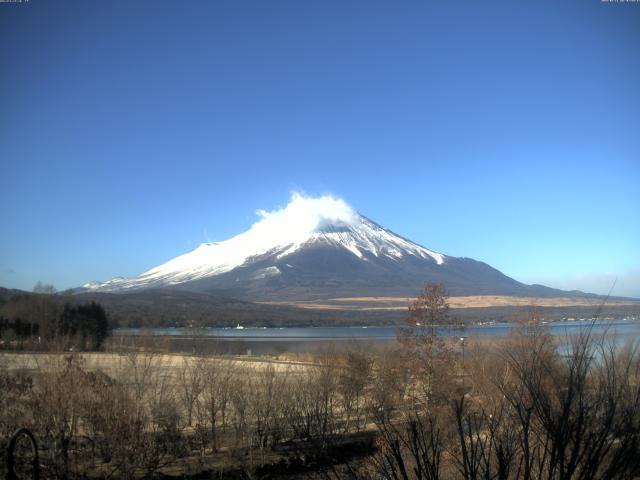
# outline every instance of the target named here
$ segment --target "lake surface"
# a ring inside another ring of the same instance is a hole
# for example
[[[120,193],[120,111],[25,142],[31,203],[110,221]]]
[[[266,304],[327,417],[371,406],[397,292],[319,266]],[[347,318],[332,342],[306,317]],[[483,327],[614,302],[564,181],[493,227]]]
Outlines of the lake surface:
[[[130,335],[134,336],[151,333],[156,336],[199,337],[213,337],[227,339],[248,339],[259,341],[287,340],[291,341],[302,340],[312,340],[325,341],[329,340],[386,339],[395,339],[398,331],[396,326],[366,326],[364,327],[323,327],[237,328],[177,328],[135,329],[118,329],[112,332],[116,335]],[[608,320],[580,320],[548,323],[550,334],[558,336],[575,335],[593,326],[592,332],[596,334],[631,335],[636,336],[640,335],[640,321],[629,319],[612,319]],[[503,323],[467,326],[463,329],[457,328],[438,328],[438,334],[445,336],[504,336],[516,329],[519,325]]]
[[[174,328],[138,329],[118,329],[113,332],[115,336],[132,339],[151,333],[156,338],[163,338],[169,342],[171,350],[187,352],[197,350],[220,351],[225,353],[264,354],[287,351],[292,352],[312,352],[329,343],[345,345],[356,342],[368,342],[374,344],[395,341],[399,330],[394,326],[371,326],[369,327],[295,327],[273,328]],[[579,320],[548,323],[550,334],[559,337],[572,337],[591,328],[594,335],[605,334],[619,344],[631,340],[640,340],[640,321],[622,318],[602,320]],[[452,328],[438,328],[438,334],[447,337],[504,337],[519,327],[515,324],[497,323],[491,324],[468,326],[464,329]]]

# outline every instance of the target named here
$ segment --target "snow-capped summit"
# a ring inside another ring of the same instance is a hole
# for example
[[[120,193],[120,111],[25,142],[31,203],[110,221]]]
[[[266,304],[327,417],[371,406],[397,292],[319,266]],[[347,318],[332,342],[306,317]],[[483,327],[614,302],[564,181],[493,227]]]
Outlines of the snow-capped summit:
[[[103,291],[117,291],[142,288],[174,285],[219,275],[252,262],[266,255],[280,260],[302,249],[323,244],[346,250],[364,262],[370,257],[386,257],[398,259],[407,256],[429,259],[440,265],[446,260],[444,255],[434,252],[394,234],[359,214],[344,201],[327,195],[317,198],[306,197],[295,193],[287,207],[271,212],[261,210],[257,212],[262,218],[247,231],[226,241],[203,243],[193,250],[132,278],[116,278],[104,283],[90,282],[82,287],[90,290]],[[276,275],[281,271],[274,265],[264,276]]]
[[[222,242],[204,243],[193,250],[132,278],[116,278],[103,283],[91,282],[82,287],[90,291],[119,292],[149,288],[170,287],[201,291],[213,291],[253,298],[313,298],[331,296],[403,294],[413,295],[425,281],[443,281],[452,293],[513,293],[524,286],[487,265],[473,260],[445,256],[408,240],[384,228],[357,212],[343,200],[327,195],[315,198],[294,194],[286,207],[271,212],[257,211],[260,219],[247,231]]]

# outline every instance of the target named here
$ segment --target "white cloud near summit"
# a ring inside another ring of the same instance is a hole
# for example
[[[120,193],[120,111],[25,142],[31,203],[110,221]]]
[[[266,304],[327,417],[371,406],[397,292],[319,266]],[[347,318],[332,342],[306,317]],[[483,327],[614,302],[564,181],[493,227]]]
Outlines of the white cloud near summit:
[[[259,210],[255,212],[262,218],[252,226],[252,229],[271,232],[278,231],[286,231],[290,234],[294,232],[304,234],[315,230],[325,224],[343,223],[349,225],[354,225],[358,219],[358,213],[342,199],[327,194],[319,197],[310,197],[294,191],[289,202],[285,207],[271,211]]]

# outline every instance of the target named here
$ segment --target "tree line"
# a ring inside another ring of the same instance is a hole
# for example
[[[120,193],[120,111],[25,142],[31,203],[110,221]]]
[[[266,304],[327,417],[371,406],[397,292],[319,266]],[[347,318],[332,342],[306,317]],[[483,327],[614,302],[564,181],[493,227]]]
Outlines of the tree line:
[[[104,308],[96,302],[90,302],[83,304],[77,304],[67,298],[46,294],[26,294],[13,297],[0,307],[0,339],[5,347],[16,346],[21,349],[27,342],[30,346],[39,345],[45,347],[65,349],[94,350],[100,349],[109,332],[110,326]]]

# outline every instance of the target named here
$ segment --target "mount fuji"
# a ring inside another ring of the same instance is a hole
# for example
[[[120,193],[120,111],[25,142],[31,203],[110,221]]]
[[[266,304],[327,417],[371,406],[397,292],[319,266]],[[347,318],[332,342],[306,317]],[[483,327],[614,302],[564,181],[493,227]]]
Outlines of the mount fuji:
[[[81,291],[119,293],[151,289],[177,289],[226,295],[254,300],[310,300],[335,297],[414,296],[425,282],[442,282],[451,295],[561,296],[570,293],[538,285],[526,285],[507,276],[485,263],[468,258],[452,257],[433,251],[392,232],[357,212],[344,201],[330,196],[311,198],[294,194],[288,206],[272,212],[258,211],[262,218],[247,231],[225,241],[204,243],[193,250],[132,278],[117,278],[104,282],[93,282],[83,285]],[[585,294],[571,292],[572,296]]]

